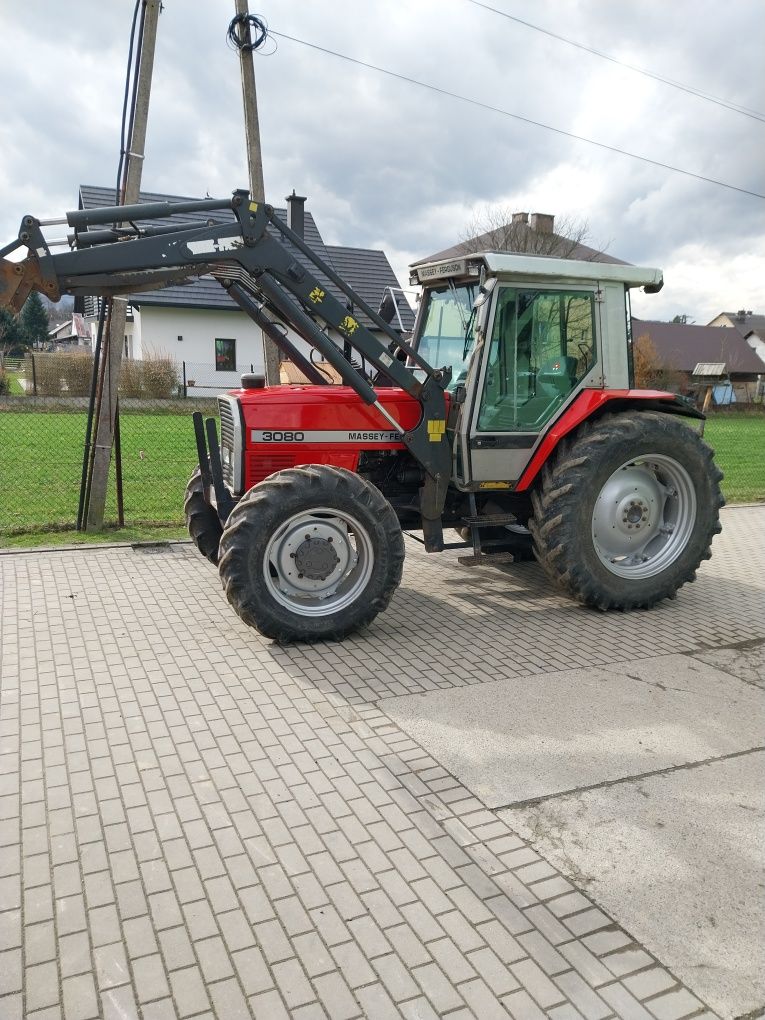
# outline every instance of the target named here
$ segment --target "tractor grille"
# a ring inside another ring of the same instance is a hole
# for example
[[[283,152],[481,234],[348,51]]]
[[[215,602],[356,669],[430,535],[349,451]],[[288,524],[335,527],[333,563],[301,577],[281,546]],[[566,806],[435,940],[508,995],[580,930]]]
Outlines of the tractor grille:
[[[224,481],[231,491],[235,491],[235,468],[236,460],[240,455],[240,451],[236,449],[236,432],[234,416],[230,400],[226,399],[219,399],[219,407],[221,434],[221,456]]]

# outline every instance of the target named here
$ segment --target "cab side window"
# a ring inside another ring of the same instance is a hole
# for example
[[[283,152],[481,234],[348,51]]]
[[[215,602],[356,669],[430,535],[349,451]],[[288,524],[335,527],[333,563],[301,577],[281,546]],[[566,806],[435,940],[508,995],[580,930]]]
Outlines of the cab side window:
[[[580,291],[544,291],[501,288],[499,292],[478,420],[479,431],[538,431],[572,392],[594,365],[596,358],[593,292]]]

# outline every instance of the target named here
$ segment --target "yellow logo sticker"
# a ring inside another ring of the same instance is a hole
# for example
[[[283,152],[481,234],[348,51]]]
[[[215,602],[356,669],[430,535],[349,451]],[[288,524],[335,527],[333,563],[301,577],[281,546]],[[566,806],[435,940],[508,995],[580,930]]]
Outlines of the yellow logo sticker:
[[[359,323],[352,316],[348,315],[342,321],[339,325],[338,329],[349,337],[353,335],[359,327]]]
[[[258,209],[258,203],[256,202],[252,202],[252,200],[249,204],[249,209],[252,213],[256,213]]]
[[[325,296],[325,292],[318,285],[309,293],[309,298],[314,304],[318,304],[323,300]]]

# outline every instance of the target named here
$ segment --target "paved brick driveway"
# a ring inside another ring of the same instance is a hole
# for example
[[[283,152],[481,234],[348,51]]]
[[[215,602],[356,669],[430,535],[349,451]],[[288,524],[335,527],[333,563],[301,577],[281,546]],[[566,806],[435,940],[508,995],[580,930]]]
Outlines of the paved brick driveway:
[[[427,557],[410,541],[404,583],[390,611],[365,634],[340,644],[278,648],[241,625],[224,601],[214,569],[184,544],[146,551],[120,549],[0,555],[0,1018],[203,1018],[387,1018],[637,1018],[656,1020],[713,1015],[691,992],[388,718],[385,700],[408,694],[705,647],[720,648],[764,634],[762,553],[765,508],[725,510],[724,533],[698,582],[658,611],[627,616],[588,613],[550,593],[534,564],[506,570],[461,568],[453,556]]]

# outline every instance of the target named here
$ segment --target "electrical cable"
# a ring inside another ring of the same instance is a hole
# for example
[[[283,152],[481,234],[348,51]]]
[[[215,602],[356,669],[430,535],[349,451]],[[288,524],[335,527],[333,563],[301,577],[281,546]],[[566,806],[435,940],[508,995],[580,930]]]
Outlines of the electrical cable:
[[[436,93],[521,122],[621,155],[704,182],[765,200],[765,194],[756,192],[702,175],[697,173],[570,132],[516,113],[450,91],[431,84],[349,56],[287,34],[270,29],[269,33],[326,54]]]
[[[732,111],[765,123],[765,113],[729,101],[640,67],[627,63],[604,52],[573,40],[477,0],[466,0],[475,6],[479,7],[571,46],[667,85]]]
[[[257,15],[249,14],[237,14],[230,21],[227,32],[227,43],[233,49],[251,52],[261,48],[269,37],[269,32],[267,24],[264,19]]]
[[[127,152],[126,127],[128,118],[127,113],[129,101],[131,106],[131,112],[130,119],[132,123],[134,113],[135,97],[130,102],[131,70],[133,63],[136,27],[139,10],[142,4],[142,0],[136,0],[133,15],[129,40],[129,48],[122,109],[120,141],[120,154],[117,172],[115,205],[121,204],[121,194],[124,164]]]
[[[146,0],[142,0],[141,16],[139,26],[136,48],[136,57],[134,62],[132,92],[130,104],[130,114],[127,127],[126,136],[128,146],[132,145],[134,127],[137,105],[138,86],[143,50],[143,45],[146,14]],[[124,204],[131,158],[134,154],[128,149],[125,154],[126,158],[124,164],[123,175],[121,187],[121,194],[116,204]],[[128,74],[131,69],[128,64]]]

